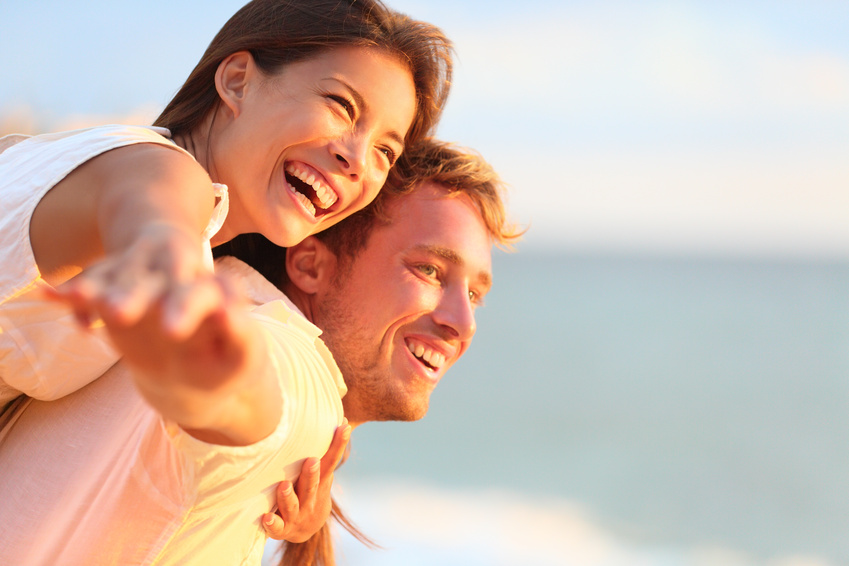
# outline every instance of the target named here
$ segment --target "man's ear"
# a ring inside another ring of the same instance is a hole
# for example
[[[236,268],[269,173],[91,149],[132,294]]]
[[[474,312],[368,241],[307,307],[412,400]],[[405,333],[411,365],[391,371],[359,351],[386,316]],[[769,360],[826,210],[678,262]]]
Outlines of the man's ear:
[[[324,243],[314,236],[310,236],[298,244],[287,249],[286,260],[286,268],[289,279],[299,290],[307,294],[315,294],[329,284],[335,274],[337,260],[335,255],[330,251]]]
[[[235,118],[241,113],[243,104],[249,84],[257,71],[252,55],[246,51],[239,51],[228,56],[219,64],[215,76],[216,89],[223,103],[232,113]]]

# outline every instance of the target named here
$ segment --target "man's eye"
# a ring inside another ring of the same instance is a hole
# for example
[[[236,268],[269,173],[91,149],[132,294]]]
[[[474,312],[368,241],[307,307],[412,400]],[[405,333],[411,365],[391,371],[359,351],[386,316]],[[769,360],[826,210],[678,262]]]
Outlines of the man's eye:
[[[428,277],[434,277],[438,274],[437,269],[435,266],[428,264],[424,264],[417,266],[417,269],[424,275]]]
[[[480,307],[484,306],[484,296],[477,292],[473,290],[469,290],[468,294],[471,303],[476,307]]]

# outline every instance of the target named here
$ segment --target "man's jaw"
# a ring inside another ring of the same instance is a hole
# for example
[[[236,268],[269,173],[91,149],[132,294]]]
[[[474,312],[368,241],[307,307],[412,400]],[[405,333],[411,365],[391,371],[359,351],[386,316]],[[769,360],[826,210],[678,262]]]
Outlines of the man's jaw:
[[[407,337],[396,347],[390,350],[388,359],[381,357],[383,361],[375,367],[357,370],[340,366],[348,384],[348,392],[342,399],[345,415],[352,427],[371,421],[414,421],[420,419],[426,414],[430,395],[453,360],[443,351],[419,338],[411,339]],[[418,358],[410,345],[416,350],[424,348]],[[351,373],[365,372],[353,379]],[[432,362],[424,361],[426,355]]]

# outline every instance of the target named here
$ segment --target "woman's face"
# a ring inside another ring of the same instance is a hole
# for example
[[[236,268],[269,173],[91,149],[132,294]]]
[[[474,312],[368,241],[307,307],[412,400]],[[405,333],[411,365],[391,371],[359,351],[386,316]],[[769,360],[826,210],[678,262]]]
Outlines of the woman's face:
[[[210,172],[215,181],[227,184],[230,190],[230,211],[222,236],[229,238],[241,233],[260,232],[278,245],[290,246],[352,214],[374,200],[394,162],[404,149],[403,141],[416,112],[416,93],[410,71],[395,57],[380,50],[361,47],[334,48],[312,58],[286,66],[281,72],[271,78],[257,71],[251,57],[243,57],[242,76],[238,67],[230,74],[219,72],[226,96],[212,136]]]

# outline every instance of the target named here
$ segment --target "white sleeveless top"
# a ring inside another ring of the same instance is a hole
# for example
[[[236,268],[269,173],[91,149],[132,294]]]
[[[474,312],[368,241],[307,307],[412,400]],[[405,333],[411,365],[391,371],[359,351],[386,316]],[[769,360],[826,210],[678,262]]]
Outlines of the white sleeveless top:
[[[51,188],[83,163],[111,149],[141,143],[151,143],[169,146],[190,155],[170,140],[170,132],[164,128],[111,125],[94,128],[29,137],[14,134],[0,139],[0,298],[0,413],[5,404],[22,393],[38,399],[53,400],[81,388],[99,376],[117,360],[118,355],[110,345],[104,329],[96,326],[90,333],[80,330],[68,308],[63,305],[44,300],[42,291],[49,286],[42,278],[36,265],[29,237],[30,221],[37,204]],[[214,184],[218,200],[209,224],[204,232],[206,261],[212,271],[212,257],[209,240],[220,228],[227,216],[229,200],[226,186]]]

